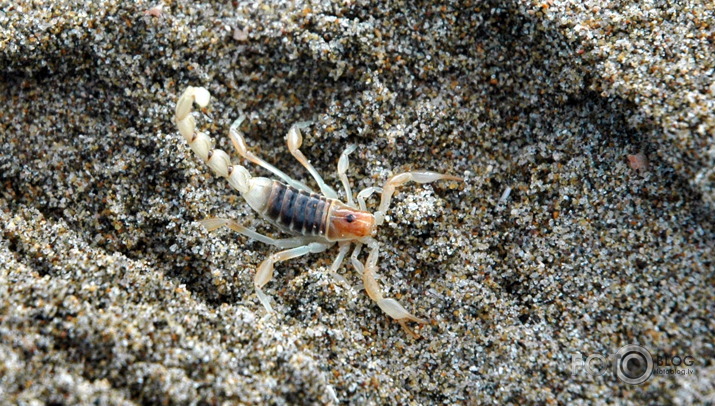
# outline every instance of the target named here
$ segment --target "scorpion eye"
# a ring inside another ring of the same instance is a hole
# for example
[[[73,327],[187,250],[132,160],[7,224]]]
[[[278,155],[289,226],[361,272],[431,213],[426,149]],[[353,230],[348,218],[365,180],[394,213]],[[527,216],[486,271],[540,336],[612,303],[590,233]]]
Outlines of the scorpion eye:
[[[346,217],[346,221],[349,223],[351,223],[355,220],[355,216],[352,214],[348,214]]]

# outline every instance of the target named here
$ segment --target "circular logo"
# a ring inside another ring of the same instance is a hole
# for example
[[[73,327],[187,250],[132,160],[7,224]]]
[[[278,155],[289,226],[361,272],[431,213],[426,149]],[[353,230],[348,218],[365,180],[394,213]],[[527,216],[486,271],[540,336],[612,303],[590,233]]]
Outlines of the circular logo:
[[[654,365],[651,355],[647,349],[637,345],[626,345],[618,350],[615,357],[615,366],[617,378],[622,381],[629,384],[637,385],[642,383],[649,379],[653,371]]]

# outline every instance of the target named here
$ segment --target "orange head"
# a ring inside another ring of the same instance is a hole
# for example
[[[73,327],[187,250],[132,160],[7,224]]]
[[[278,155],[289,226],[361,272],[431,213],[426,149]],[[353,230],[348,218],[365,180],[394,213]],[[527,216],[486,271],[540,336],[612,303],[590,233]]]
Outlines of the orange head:
[[[352,240],[374,235],[375,231],[375,221],[374,217],[371,213],[351,208],[343,204],[339,204],[331,210],[328,220],[328,239],[333,241],[346,240]]]

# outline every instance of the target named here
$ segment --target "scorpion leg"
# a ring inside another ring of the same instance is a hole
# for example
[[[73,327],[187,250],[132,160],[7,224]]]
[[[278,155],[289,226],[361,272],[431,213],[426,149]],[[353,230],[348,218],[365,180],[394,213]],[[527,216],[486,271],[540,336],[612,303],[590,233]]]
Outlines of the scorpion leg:
[[[302,138],[301,129],[307,127],[308,123],[297,123],[290,128],[286,137],[287,146],[292,155],[308,170],[318,184],[323,195],[329,198],[338,199],[338,195],[333,188],[326,184],[320,175],[310,162],[299,149],[302,144]]]
[[[341,155],[338,162],[338,170],[337,168],[338,175],[343,185],[347,200],[347,204],[352,207],[356,207],[355,206],[352,193],[350,185],[348,178],[346,174],[349,164],[348,155],[356,150],[356,145],[349,145],[344,151]]]
[[[358,257],[361,251],[363,243],[356,243],[355,248],[351,256],[351,263],[355,269],[357,273],[362,277],[364,272],[364,268],[363,264],[359,261]]]
[[[455,176],[428,171],[417,171],[413,172],[406,172],[395,175],[388,179],[383,187],[383,190],[380,204],[378,209],[374,214],[376,221],[376,225],[380,225],[383,223],[386,212],[390,204],[392,196],[396,187],[404,184],[410,181],[414,181],[418,183],[430,183],[439,180],[448,180],[463,181],[463,178]]]
[[[284,249],[294,248],[305,244],[306,240],[304,237],[296,237],[281,239],[275,239],[259,233],[252,229],[246,227],[233,220],[224,218],[207,218],[198,222],[209,231],[213,231],[223,226],[225,226],[232,230],[244,235],[252,239]]]
[[[377,263],[379,246],[375,243],[370,252],[362,273],[364,287],[368,295],[382,310],[399,323],[406,332],[415,338],[420,337],[410,329],[406,322],[410,321],[422,324],[427,324],[426,320],[417,317],[408,312],[401,304],[394,299],[390,298],[383,298],[379,284],[375,278],[375,274],[378,268]]]
[[[366,203],[366,199],[370,197],[373,193],[382,193],[383,189],[379,187],[368,187],[360,192],[357,197],[358,202],[361,210],[366,211],[367,211]]]
[[[245,119],[245,115],[241,115],[238,119],[233,122],[229,130],[229,137],[234,147],[240,156],[257,165],[260,166],[269,171],[284,181],[291,186],[301,190],[312,192],[310,188],[301,182],[295,180],[274,166],[249,151],[244,137],[242,133],[238,128]]]
[[[331,264],[330,272],[333,277],[339,281],[345,283],[349,285],[348,281],[341,275],[337,272],[350,249],[351,243],[348,241],[343,241],[339,243],[339,252],[332,265]]]
[[[324,251],[333,245],[329,244],[315,242],[311,242],[307,244],[272,254],[261,263],[254,278],[254,284],[258,298],[261,303],[270,314],[273,311],[269,301],[269,297],[262,291],[262,287],[272,279],[275,263],[302,256],[311,253],[318,253]]]

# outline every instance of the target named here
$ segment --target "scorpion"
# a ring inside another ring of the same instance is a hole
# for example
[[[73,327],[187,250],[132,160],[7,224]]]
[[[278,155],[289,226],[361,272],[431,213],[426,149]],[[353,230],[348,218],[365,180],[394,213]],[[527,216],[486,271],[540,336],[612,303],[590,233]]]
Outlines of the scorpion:
[[[302,131],[308,123],[293,124],[285,137],[289,151],[310,173],[320,188],[321,194],[316,193],[303,183],[293,179],[277,168],[250,152],[239,127],[246,117],[242,114],[229,128],[229,138],[240,156],[274,174],[280,181],[262,177],[252,177],[244,166],[232,163],[226,151],[212,148],[212,140],[205,132],[197,131],[195,118],[191,113],[194,102],[203,109],[209,105],[210,95],[207,89],[200,87],[188,87],[178,100],[175,112],[175,121],[179,131],[193,152],[218,175],[227,179],[230,186],[239,192],[251,208],[267,221],[292,237],[279,239],[271,238],[228,218],[208,218],[198,222],[210,232],[224,226],[250,238],[276,247],[283,250],[272,254],[259,264],[253,281],[257,297],[270,315],[273,311],[268,297],[262,289],[272,278],[276,263],[312,253],[321,253],[338,243],[339,251],[330,268],[330,273],[343,280],[337,272],[354,242],[356,246],[350,257],[351,264],[362,277],[363,285],[368,295],[385,313],[398,322],[407,333],[414,337],[419,337],[406,325],[409,321],[424,325],[427,321],[412,314],[393,298],[385,298],[375,277],[378,267],[379,244],[375,238],[377,227],[383,225],[395,188],[408,182],[427,183],[443,180],[464,181],[460,177],[428,171],[416,171],[400,173],[389,178],[382,187],[369,187],[358,193],[356,206],[346,173],[349,165],[348,156],[356,149],[355,145],[348,146],[340,156],[337,166],[338,177],[343,185],[347,202],[340,201],[335,190],[327,184],[299,149],[302,144]],[[382,193],[378,209],[373,213],[367,212],[366,201],[373,193]],[[364,244],[371,250],[364,264],[357,259]]]

